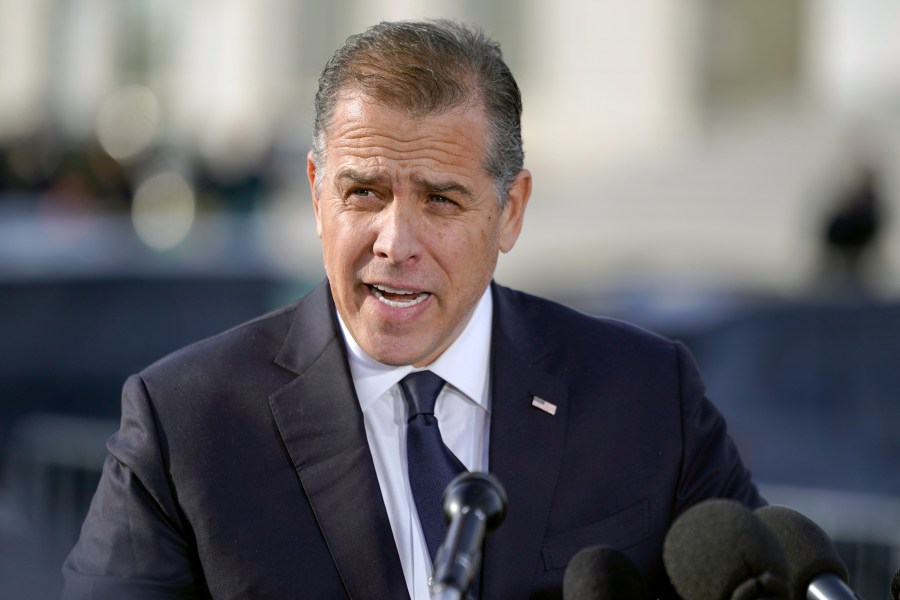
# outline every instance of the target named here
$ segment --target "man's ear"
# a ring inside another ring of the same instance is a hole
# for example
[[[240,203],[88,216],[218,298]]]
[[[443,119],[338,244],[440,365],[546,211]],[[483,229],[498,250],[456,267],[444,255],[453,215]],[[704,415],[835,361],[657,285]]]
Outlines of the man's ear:
[[[307,173],[311,192],[311,196],[316,220],[316,229],[318,237],[322,238],[322,223],[320,217],[320,209],[316,183],[316,166],[313,160],[312,152],[310,151],[307,157]]]
[[[512,249],[516,242],[523,224],[525,210],[532,191],[532,178],[530,173],[527,169],[523,169],[519,173],[511,186],[507,197],[507,201],[500,216],[501,221],[500,230],[499,247],[502,252],[507,253]]]

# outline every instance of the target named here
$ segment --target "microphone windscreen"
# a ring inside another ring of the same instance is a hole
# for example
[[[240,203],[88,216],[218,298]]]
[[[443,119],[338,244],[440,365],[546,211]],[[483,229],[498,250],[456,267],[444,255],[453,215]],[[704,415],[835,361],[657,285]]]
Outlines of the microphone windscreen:
[[[766,506],[756,510],[754,514],[762,521],[775,536],[784,551],[788,569],[788,583],[791,589],[791,597],[796,600],[802,600],[806,598],[809,585],[815,577],[825,574],[834,574],[847,583],[848,579],[847,568],[833,546],[827,534],[814,522],[795,510],[782,506]]]
[[[666,536],[663,549],[663,558],[667,574],[679,595],[686,600],[718,600],[747,597],[786,597],[786,566],[783,554],[774,536],[748,508],[734,501],[714,498],[694,505],[676,519]]]
[[[624,553],[611,548],[600,546],[592,546],[580,550],[570,561],[564,573],[563,586],[563,600],[646,600],[648,596],[642,578],[636,567]]]
[[[900,569],[894,575],[891,582],[890,586],[891,594],[893,600],[900,600]]]

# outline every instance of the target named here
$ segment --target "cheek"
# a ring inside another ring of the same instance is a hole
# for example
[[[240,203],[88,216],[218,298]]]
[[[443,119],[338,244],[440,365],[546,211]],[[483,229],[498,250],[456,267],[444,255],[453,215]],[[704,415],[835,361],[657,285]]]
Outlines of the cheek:
[[[372,238],[372,229],[368,221],[343,214],[337,214],[323,222],[322,246],[326,261],[330,262],[330,268],[354,269],[371,253],[371,249],[374,242]]]
[[[483,228],[478,231],[458,237],[448,236],[441,245],[437,246],[435,256],[437,261],[442,265],[449,276],[455,290],[460,291],[480,287],[484,280],[489,280],[492,275],[498,253],[497,244],[497,234],[490,228]]]
[[[499,251],[499,247],[500,233],[497,220],[493,216],[489,216],[483,228],[479,231],[478,238],[482,254],[489,260],[493,261]]]
[[[338,222],[326,219],[321,221],[320,236],[324,260],[326,269],[330,270],[340,266],[347,249],[348,237]]]

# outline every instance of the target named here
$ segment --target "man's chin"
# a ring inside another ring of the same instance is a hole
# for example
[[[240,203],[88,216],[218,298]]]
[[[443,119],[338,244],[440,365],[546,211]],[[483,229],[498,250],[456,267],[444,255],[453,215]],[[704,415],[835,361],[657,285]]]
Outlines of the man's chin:
[[[368,348],[361,344],[364,351],[380,363],[393,366],[413,365],[417,367],[425,366],[435,360],[440,353],[426,344],[409,343],[408,335],[401,339],[380,339],[376,342],[368,344]]]

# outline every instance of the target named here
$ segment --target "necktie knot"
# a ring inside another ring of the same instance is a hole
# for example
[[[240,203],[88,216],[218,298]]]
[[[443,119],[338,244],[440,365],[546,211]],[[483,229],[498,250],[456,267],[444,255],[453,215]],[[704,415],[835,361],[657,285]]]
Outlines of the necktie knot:
[[[407,407],[409,420],[419,414],[433,414],[437,397],[446,382],[435,373],[426,370],[411,373],[399,381]]]

